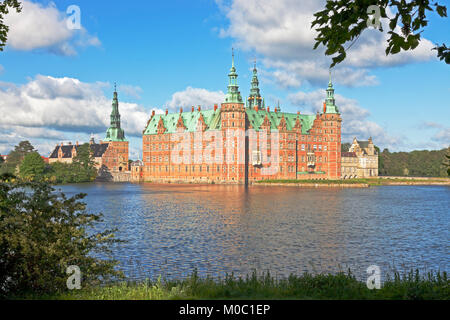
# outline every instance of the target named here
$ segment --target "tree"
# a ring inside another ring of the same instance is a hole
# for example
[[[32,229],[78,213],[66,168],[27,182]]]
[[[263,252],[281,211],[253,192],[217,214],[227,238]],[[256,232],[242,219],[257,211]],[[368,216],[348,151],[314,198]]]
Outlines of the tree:
[[[0,156],[0,166],[3,162],[4,164],[4,160],[3,157]]]
[[[374,22],[374,15],[371,6],[378,8],[381,17],[389,20],[389,37],[385,55],[398,53],[402,51],[414,50],[419,44],[423,30],[428,26],[427,14],[435,11],[440,17],[447,17],[447,11],[446,7],[437,3],[431,4],[431,0],[414,0],[407,2],[403,0],[336,0],[334,1],[327,1],[325,9],[314,14],[315,19],[312,23],[312,27],[318,32],[314,49],[321,45],[326,47],[325,55],[333,56],[330,68],[345,60],[347,52],[365,30],[371,27],[368,21]],[[444,44],[435,46],[438,58],[450,65],[450,49]],[[386,11],[388,7],[395,13],[395,17],[387,17]],[[384,30],[380,21],[378,30],[382,32]],[[348,47],[344,48],[345,43],[349,43]]]
[[[375,149],[377,153],[378,157],[378,169],[379,173],[384,171],[384,163],[383,159],[381,155],[381,151],[379,147],[378,146],[374,146]]]
[[[9,31],[9,27],[3,23],[4,15],[8,14],[10,8],[15,9],[17,13],[21,12],[21,5],[20,1],[16,0],[3,0],[0,4],[0,51],[3,51],[3,49],[6,44],[8,31]]]
[[[97,224],[102,222],[101,215],[86,213],[86,204],[80,201],[87,195],[80,193],[68,199],[63,193],[57,194],[54,189],[46,183],[38,182],[13,182],[12,175],[4,175],[0,180],[0,296],[20,295],[29,292],[40,294],[60,292],[67,289],[66,284],[68,277],[66,273],[67,266],[79,266],[82,277],[81,286],[97,285],[102,281],[112,280],[123,275],[114,269],[118,261],[99,259],[98,255],[111,254],[110,246],[121,241],[114,238],[115,230],[93,231]]]
[[[443,163],[444,168],[447,170],[447,173],[450,177],[450,146],[447,150],[447,154],[446,152],[445,157]]]
[[[90,146],[87,142],[77,148],[77,153],[73,160],[73,166],[72,170],[73,170],[77,173],[76,176],[77,177],[75,182],[84,182],[93,181],[97,175],[97,171],[95,167],[95,163],[93,155],[91,151]]]
[[[32,152],[27,154],[22,162],[20,166],[20,178],[30,181],[36,181],[42,179],[46,168],[46,164],[40,155],[36,152]]]
[[[12,174],[16,174],[16,170],[19,165],[20,165],[27,154],[35,151],[34,148],[29,141],[22,141],[16,146],[15,146],[14,150],[10,152],[8,156],[8,160],[3,164],[1,168],[0,173],[5,173],[7,172]]]
[[[341,152],[348,152],[350,147],[351,147],[352,144],[347,142],[348,143],[342,143],[341,146]]]

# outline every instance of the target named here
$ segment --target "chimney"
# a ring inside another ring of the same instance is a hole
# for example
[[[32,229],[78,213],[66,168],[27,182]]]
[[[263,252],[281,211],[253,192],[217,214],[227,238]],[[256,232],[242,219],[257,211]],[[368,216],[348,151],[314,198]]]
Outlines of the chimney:
[[[297,116],[300,116],[300,111],[297,111]]]
[[[201,106],[199,104],[198,109],[199,113],[201,110]]]
[[[270,106],[267,107],[267,112],[270,112]]]
[[[76,142],[76,146],[79,146],[79,142],[77,140]]]
[[[184,108],[180,107],[180,115],[183,111],[183,109]]]
[[[278,112],[278,110],[275,106],[275,109],[274,110],[276,114]]]
[[[258,106],[256,104],[254,107],[255,112],[256,111],[258,111]]]
[[[323,113],[326,113],[326,104],[324,101],[323,106]]]
[[[166,108],[165,115],[168,115],[168,111],[169,113],[168,109],[167,110]]]
[[[155,110],[153,110],[152,113],[152,117],[156,116],[155,115]]]
[[[195,108],[196,107],[192,106],[192,112],[196,111],[195,110]]]
[[[218,105],[216,104],[214,104],[214,110],[215,112],[218,108]]]

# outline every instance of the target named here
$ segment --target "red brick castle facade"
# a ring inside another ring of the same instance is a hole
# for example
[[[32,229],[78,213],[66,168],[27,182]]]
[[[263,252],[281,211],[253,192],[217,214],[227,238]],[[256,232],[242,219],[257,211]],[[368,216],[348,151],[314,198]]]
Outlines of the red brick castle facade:
[[[142,177],[144,181],[182,182],[235,183],[241,184],[270,179],[341,179],[341,117],[335,102],[331,76],[327,91],[327,97],[322,111],[314,115],[281,112],[279,106],[272,111],[267,107],[260,93],[256,67],[254,68],[250,94],[246,101],[242,99],[237,82],[237,75],[233,60],[229,76],[228,90],[224,103],[209,110],[194,107],[186,113],[181,108],[179,113],[152,114],[143,133],[143,156]]]

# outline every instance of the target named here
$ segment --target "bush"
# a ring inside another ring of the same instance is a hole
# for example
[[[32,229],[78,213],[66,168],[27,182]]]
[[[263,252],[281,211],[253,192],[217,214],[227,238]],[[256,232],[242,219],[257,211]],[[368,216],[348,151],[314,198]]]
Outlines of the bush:
[[[86,213],[86,205],[81,201],[86,195],[82,193],[68,199],[64,194],[56,194],[54,189],[45,183],[15,181],[14,177],[10,175],[0,176],[0,296],[12,296],[25,293],[42,294],[66,291],[66,282],[68,277],[66,270],[68,266],[75,265],[79,267],[82,273],[82,286],[98,285],[101,281],[118,279],[123,275],[114,268],[117,263],[115,260],[95,258],[92,254],[104,255],[110,253],[110,245],[121,241],[114,238],[113,230],[106,230],[102,232],[90,234],[89,230],[97,223],[101,221],[101,215]]]

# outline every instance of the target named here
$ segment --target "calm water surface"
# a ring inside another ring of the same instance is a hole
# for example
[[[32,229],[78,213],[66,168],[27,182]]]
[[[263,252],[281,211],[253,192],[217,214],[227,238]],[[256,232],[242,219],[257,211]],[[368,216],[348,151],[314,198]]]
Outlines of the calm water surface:
[[[316,272],[334,272],[351,268],[359,278],[366,278],[366,268],[374,264],[380,266],[383,274],[392,273],[393,269],[401,270],[418,269],[449,271],[450,261],[450,188],[445,186],[386,186],[363,189],[351,189],[276,187],[257,186],[253,187],[213,185],[97,184],[58,186],[67,195],[83,192],[89,194],[85,201],[90,212],[103,212],[105,222],[98,227],[118,228],[117,237],[129,241],[114,248],[114,257],[121,262],[121,267],[129,277],[137,279],[154,278],[161,275],[171,278],[184,277],[197,268],[200,274],[216,276],[232,272],[236,275],[245,275],[256,269],[261,272],[267,270],[281,278],[291,273]]]

